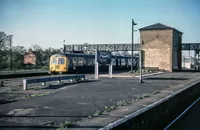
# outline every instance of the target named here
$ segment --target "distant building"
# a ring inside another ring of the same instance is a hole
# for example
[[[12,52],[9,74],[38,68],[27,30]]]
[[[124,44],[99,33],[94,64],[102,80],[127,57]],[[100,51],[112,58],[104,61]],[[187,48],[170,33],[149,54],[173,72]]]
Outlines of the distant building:
[[[29,51],[24,55],[24,64],[29,64],[36,65],[37,63],[37,58],[40,54],[40,52],[38,51],[32,51],[32,49],[27,50]]]
[[[170,72],[181,69],[181,63],[182,56],[181,52],[182,48],[182,32],[181,32],[176,29],[172,27],[167,26],[160,23],[158,23],[140,29],[140,35],[141,47],[143,51],[143,66],[148,68],[149,67],[156,67],[160,69],[161,70],[170,71]]]
[[[198,64],[198,59],[194,57],[189,56],[185,57],[186,56],[182,57],[182,68],[185,69],[194,69],[195,65]]]

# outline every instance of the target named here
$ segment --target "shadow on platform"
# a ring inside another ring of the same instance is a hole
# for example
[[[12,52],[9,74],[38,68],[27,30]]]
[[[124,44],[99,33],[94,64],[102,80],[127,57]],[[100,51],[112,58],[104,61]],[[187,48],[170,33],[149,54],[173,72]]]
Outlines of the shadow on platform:
[[[0,100],[0,105],[4,104],[13,103],[11,102],[16,102],[17,100],[10,101],[6,100]]]
[[[72,85],[82,83],[86,83],[97,82],[97,80],[92,80],[88,81],[84,81],[71,83],[63,83],[51,85],[47,86],[49,87],[42,88],[45,89],[56,89],[60,88],[65,87],[68,85]]]
[[[174,77],[169,78],[155,77],[150,77],[148,78],[148,77],[144,79],[146,80],[188,80],[188,78],[172,78]]]

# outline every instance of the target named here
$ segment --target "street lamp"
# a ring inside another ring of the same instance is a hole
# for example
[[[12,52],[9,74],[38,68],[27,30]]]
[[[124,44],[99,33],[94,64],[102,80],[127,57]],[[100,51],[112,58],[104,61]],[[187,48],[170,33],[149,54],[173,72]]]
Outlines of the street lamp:
[[[131,73],[133,73],[133,51],[134,37],[134,33],[135,29],[134,31],[134,25],[136,25],[138,24],[134,22],[134,19],[132,19],[132,43],[131,56]]]

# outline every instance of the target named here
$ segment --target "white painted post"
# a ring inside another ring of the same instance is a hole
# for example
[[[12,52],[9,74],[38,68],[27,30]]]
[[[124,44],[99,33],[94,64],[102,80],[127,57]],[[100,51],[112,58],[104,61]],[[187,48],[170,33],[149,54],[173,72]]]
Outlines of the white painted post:
[[[23,79],[23,90],[27,90],[27,80],[25,79]]]
[[[99,63],[97,61],[95,64],[95,79],[99,79]]]
[[[42,86],[45,86],[47,84],[44,82],[42,82]]]
[[[109,65],[109,77],[112,78],[112,61]]]
[[[57,83],[61,83],[61,80],[58,80]]]
[[[95,79],[98,79],[99,77],[99,65],[97,61],[97,54],[98,50],[96,48],[95,59]]]

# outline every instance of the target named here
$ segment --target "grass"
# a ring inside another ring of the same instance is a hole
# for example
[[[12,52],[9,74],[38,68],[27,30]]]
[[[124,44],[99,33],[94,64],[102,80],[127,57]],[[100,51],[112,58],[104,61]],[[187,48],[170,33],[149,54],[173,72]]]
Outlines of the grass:
[[[147,69],[142,69],[142,74],[148,74],[156,72],[160,72],[157,70],[153,70],[155,71]],[[133,72],[129,71],[129,74],[139,75],[140,74],[140,70],[139,69],[137,70],[133,70]]]
[[[25,99],[36,97],[40,97],[45,96],[56,92],[43,92],[45,93],[34,94],[30,94],[32,95],[25,96]]]
[[[60,124],[60,128],[58,130],[65,128],[67,128],[73,125],[73,123],[69,121],[65,121],[65,122]]]

